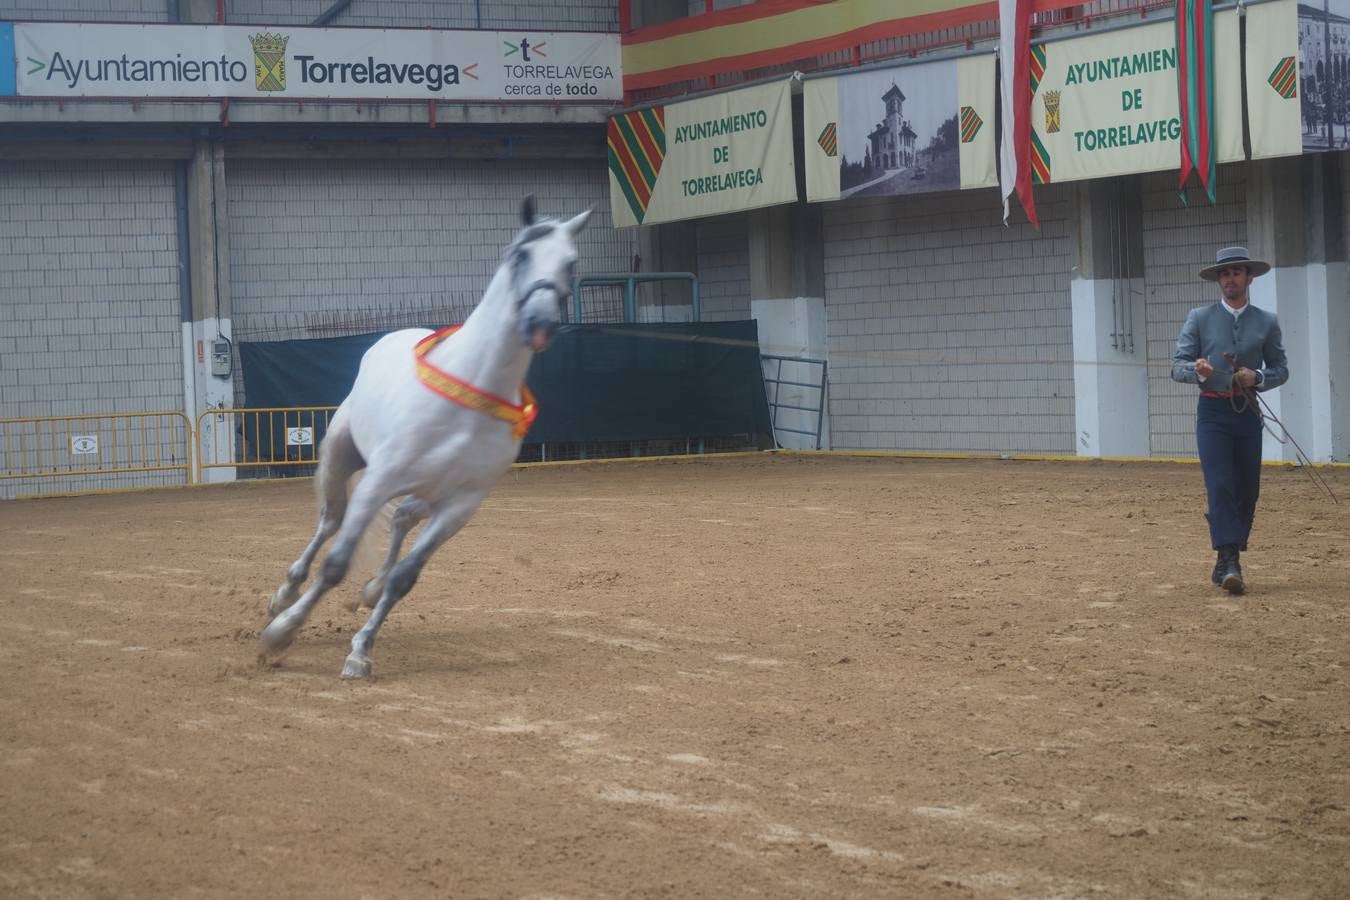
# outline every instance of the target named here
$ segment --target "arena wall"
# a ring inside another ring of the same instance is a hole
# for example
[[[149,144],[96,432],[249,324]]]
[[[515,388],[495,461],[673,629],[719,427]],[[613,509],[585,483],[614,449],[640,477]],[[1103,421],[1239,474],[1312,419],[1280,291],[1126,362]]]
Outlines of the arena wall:
[[[67,161],[8,163],[0,180],[0,395],[0,418],[76,415],[111,409],[123,412],[183,409],[178,250],[173,169],[169,162],[103,162],[96,166]]]
[[[825,265],[833,447],[842,448],[1072,454],[1074,429],[1071,317],[1069,283],[1072,260],[1070,187],[1052,186],[1036,192],[1042,231],[1037,235],[1017,211],[1012,227],[1002,225],[1000,199],[990,190],[834,203],[825,207]]]
[[[92,21],[105,22],[160,23],[169,21],[167,0],[0,0],[0,20]]]
[[[525,194],[535,194],[541,214],[565,218],[591,207],[594,215],[579,240],[582,274],[626,272],[630,264],[629,235],[611,227],[605,170],[599,161],[561,160],[542,165],[535,161],[331,160],[327,162],[250,159],[227,163],[231,228],[230,235],[234,325],[238,334],[268,334],[311,313],[419,308],[467,315],[498,266],[502,250],[519,228],[519,205]],[[273,336],[304,337],[299,333]]]

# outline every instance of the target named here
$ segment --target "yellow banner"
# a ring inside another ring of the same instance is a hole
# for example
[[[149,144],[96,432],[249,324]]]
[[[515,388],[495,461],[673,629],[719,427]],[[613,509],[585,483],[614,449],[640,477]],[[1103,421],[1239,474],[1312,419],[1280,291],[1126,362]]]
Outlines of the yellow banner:
[[[790,80],[733,91],[710,97],[639,110],[610,118],[608,129],[608,153],[611,208],[616,227],[623,227],[711,216],[797,201],[796,178],[793,156]]]
[[[885,196],[990,186],[997,183],[995,168],[995,56],[987,55],[865,71],[842,76],[808,80],[804,86],[804,128],[807,199],[813,202],[860,196]]]
[[[1033,45],[1032,166],[1037,183],[1067,181],[1180,168],[1180,127],[1175,23],[1170,21],[1091,36]],[[1214,14],[1214,126],[1211,149],[1220,163],[1243,159],[1239,27],[1236,9]]]

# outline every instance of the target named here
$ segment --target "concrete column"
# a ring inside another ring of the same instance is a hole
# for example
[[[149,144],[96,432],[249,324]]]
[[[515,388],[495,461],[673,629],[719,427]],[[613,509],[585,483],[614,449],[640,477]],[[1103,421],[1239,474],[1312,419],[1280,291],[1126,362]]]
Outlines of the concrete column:
[[[1261,396],[1313,462],[1343,460],[1350,456],[1350,313],[1341,188],[1342,161],[1329,153],[1259,161],[1249,163],[1247,218],[1249,252],[1270,262],[1273,271],[1253,282],[1250,301],[1279,315],[1290,366],[1290,379],[1284,386]],[[1281,442],[1268,430],[1264,440],[1263,457],[1274,460],[1296,460],[1295,445]]]
[[[238,363],[231,337],[231,310],[229,284],[228,211],[226,201],[223,147],[210,141],[197,141],[194,146],[194,155],[187,168],[188,275],[191,287],[191,319],[183,322],[185,382],[185,411],[195,426],[201,413],[234,406],[233,367]],[[215,435],[215,428],[231,429],[233,423],[226,416],[206,416],[201,419],[199,445],[215,448],[215,462],[233,451],[233,433]],[[208,481],[234,480],[234,469],[213,469],[206,472]]]
[[[1074,354],[1076,452],[1082,456],[1147,457],[1150,451],[1149,440],[1146,307],[1143,290],[1142,213],[1138,180],[1134,176],[1081,183],[1076,188],[1077,262],[1071,285],[1072,333]]]
[[[762,354],[827,361],[826,322],[824,292],[822,218],[820,207],[797,203],[749,212],[749,259],[752,317],[757,320]],[[828,404],[828,392],[813,386],[821,382],[822,368],[819,364],[765,360],[765,376],[798,384],[769,384],[770,401],[778,404],[775,416],[779,446],[801,449],[830,448],[829,411],[816,412]]]

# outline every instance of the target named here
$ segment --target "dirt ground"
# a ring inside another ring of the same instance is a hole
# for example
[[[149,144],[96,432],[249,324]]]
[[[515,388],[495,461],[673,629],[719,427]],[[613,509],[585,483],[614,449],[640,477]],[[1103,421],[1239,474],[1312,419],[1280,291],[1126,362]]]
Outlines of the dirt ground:
[[[273,666],[256,663],[263,606],[312,531],[312,484],[307,480],[0,504],[0,896],[58,898],[1108,897],[1350,897],[1350,469],[1325,472],[1344,501],[1334,507],[1298,469],[1267,469],[1253,547],[1243,560],[1252,590],[1238,599],[1211,589],[1199,467],[1193,465],[768,457],[520,469],[509,474],[472,523],[440,553],[382,631],[368,684],[337,678],[360,617],[343,609],[356,578],[324,601],[289,654]]]

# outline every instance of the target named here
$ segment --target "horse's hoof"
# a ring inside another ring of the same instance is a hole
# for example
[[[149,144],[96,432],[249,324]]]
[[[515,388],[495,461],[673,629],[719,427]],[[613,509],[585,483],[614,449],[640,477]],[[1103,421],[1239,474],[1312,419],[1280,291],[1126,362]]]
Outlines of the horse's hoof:
[[[273,655],[281,653],[293,643],[298,629],[298,623],[292,622],[285,615],[281,615],[276,618],[265,628],[260,637],[265,652]]]
[[[273,617],[278,615],[293,604],[299,595],[299,586],[286,582],[278,588],[268,606],[268,616]]]
[[[342,679],[365,679],[370,677],[372,666],[372,661],[370,657],[351,652],[346,659],[341,675]]]

